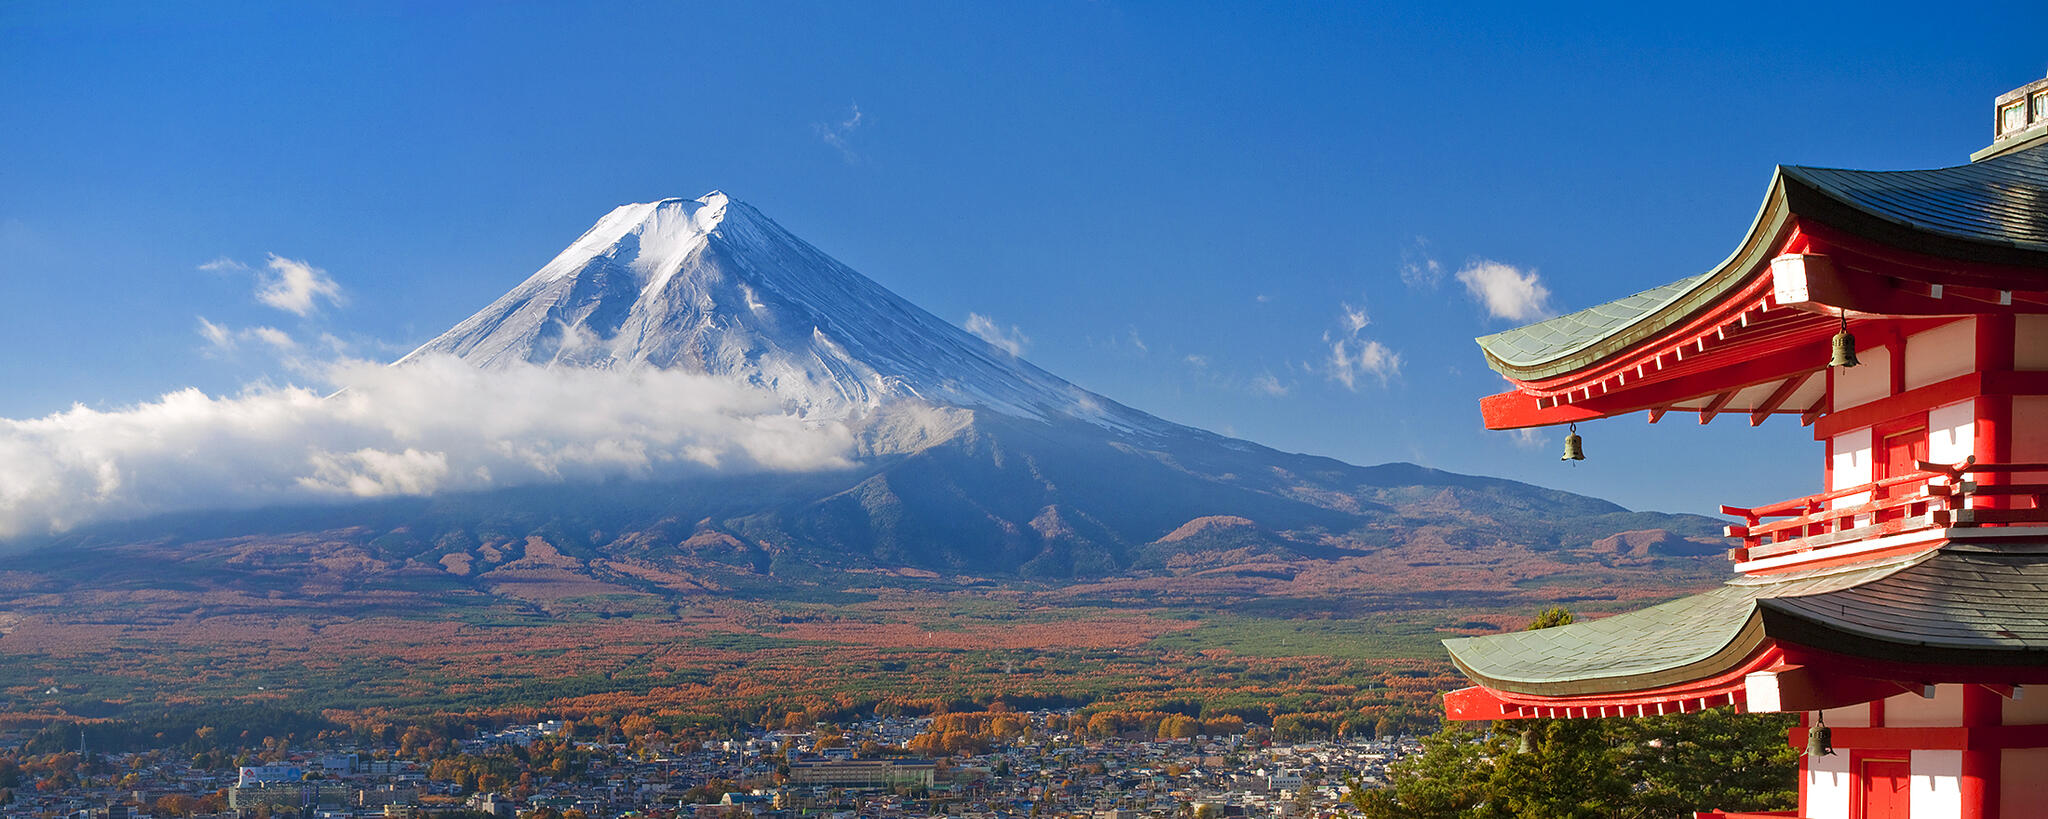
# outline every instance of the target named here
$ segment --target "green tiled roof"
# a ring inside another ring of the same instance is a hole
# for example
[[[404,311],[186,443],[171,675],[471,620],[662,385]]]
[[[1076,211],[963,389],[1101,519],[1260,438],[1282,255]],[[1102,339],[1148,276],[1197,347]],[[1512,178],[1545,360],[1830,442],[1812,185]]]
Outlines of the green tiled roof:
[[[1743,576],[1711,591],[1613,617],[1544,629],[1443,641],[1457,664],[1471,678],[1495,690],[1556,696],[1639,690],[1713,675],[1748,656],[1765,637],[1758,615],[1758,599],[1801,597],[1849,589],[1901,570],[1908,563],[1895,561],[1857,568],[1786,576],[1766,583]]]
[[[1714,269],[1598,306],[1477,339],[1493,368],[1511,377],[1533,381],[1581,369],[1688,318],[1749,277],[1775,251],[1779,235],[1793,216],[1831,225],[1880,242],[1964,260],[2024,267],[2048,267],[2048,144],[1961,166],[1918,171],[1864,171],[1782,166],[1777,169],[1765,201],[1741,246]]]
[[[1545,696],[1570,696],[1635,691],[1701,679],[1731,669],[1769,638],[1889,661],[1965,665],[2048,665],[2048,548],[2026,553],[1969,552],[1953,546],[1942,550],[1856,566],[1763,578],[1740,577],[1715,590],[1614,617],[1540,630],[1445,640],[1455,662],[1474,680],[1494,690]]]
[[[1479,338],[1478,343],[1494,357],[1509,364],[1525,366],[1538,365],[1590,346],[1676,300],[1705,279],[1706,274],[1689,277],[1614,301],[1562,316]]]

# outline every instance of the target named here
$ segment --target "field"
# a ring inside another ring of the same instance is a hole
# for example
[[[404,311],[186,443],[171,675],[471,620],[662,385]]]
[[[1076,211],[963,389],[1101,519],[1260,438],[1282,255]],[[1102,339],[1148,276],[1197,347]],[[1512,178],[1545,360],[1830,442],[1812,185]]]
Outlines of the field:
[[[1518,626],[1539,608],[1562,601],[1584,612],[1626,608],[1675,594],[1671,567],[1600,566],[1595,583],[1503,574],[1495,567],[1446,576],[1426,554],[1409,566],[1384,565],[1368,587],[1366,567],[1328,562],[1116,577],[1066,585],[934,576],[926,572],[847,571],[796,581],[704,566],[659,566],[566,556],[540,539],[486,547],[458,568],[384,564],[331,537],[302,541],[239,541],[179,553],[32,556],[0,577],[0,715],[110,717],[164,704],[269,704],[371,717],[618,710],[758,722],[789,713],[960,710],[989,704],[1232,713],[1260,723],[1295,713],[1329,726],[1427,727],[1437,694],[1460,683],[1437,641]],[[1711,580],[1704,565],[1678,576],[1696,586]]]

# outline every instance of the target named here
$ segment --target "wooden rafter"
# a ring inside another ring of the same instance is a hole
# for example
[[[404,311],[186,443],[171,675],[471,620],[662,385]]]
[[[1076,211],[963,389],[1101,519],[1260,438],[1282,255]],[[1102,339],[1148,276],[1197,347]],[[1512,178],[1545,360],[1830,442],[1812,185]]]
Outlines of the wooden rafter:
[[[1751,412],[1750,426],[1758,426],[1770,415],[1778,410],[1811,377],[1812,373],[1802,373],[1788,378],[1770,393],[1768,397]]]
[[[1719,394],[1700,410],[1699,424],[1706,425],[1731,402],[1741,388],[1727,390]]]
[[[1665,406],[1651,408],[1648,412],[1648,419],[1649,423],[1654,424],[1658,423],[1665,414],[1669,411],[1670,407]]]

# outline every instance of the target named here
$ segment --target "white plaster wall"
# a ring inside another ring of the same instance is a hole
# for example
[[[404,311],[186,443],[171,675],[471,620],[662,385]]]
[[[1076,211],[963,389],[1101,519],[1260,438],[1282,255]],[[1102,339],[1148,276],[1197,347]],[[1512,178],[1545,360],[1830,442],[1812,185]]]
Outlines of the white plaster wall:
[[[1972,372],[1975,368],[1975,318],[1969,318],[1908,336],[1905,348],[1905,388],[1913,389]]]
[[[1955,750],[1911,751],[1910,812],[1912,819],[1961,819],[1960,778],[1963,752]],[[1890,716],[1887,712],[1887,723],[1890,724]]]
[[[1868,702],[1821,711],[1825,724],[1831,727],[1870,727],[1870,711]]]
[[[1951,684],[1935,686],[1936,696],[1931,699],[1922,697],[1915,693],[1896,695],[1885,700],[1884,723],[1886,727],[1953,727],[1962,726],[1964,686]]]
[[[2015,350],[2015,369],[2023,371],[2039,371],[2048,370],[2048,315],[2020,315],[2016,317]]]
[[[1843,433],[1832,440],[1832,469],[1829,489],[1833,490],[1870,482],[1873,474],[1872,429],[1866,428]],[[1857,505],[1868,501],[1868,492],[1834,500],[1830,508]]]
[[[2026,817],[2048,817],[2048,777],[2042,774],[2048,771],[2048,748],[2007,749],[2002,752],[2000,776],[1999,815],[2008,819],[2022,819]]]
[[[1844,750],[1832,755],[1809,759],[1806,787],[1807,803],[1804,816],[1808,819],[1850,819],[1852,779],[1849,773],[1849,754]]]
[[[1869,402],[1887,396],[1890,388],[1890,351],[1887,347],[1880,346],[1857,351],[1859,366],[1851,368],[1835,368],[1834,373],[1833,409],[1837,411]]]
[[[2019,699],[2006,699],[2002,701],[2002,725],[2025,725],[2048,724],[2048,686],[2024,686],[2019,690]],[[2048,771],[2048,767],[2043,767],[2042,771]]]
[[[1928,413],[1929,428],[1928,461],[1936,463],[1957,464],[1972,454],[1975,410],[1973,401],[1966,401],[1932,409]]]
[[[2013,396],[2011,400],[2013,421],[2011,434],[2013,462],[2021,463],[2048,462],[2048,396]],[[2025,479],[2032,480],[2040,476],[2030,475]]]

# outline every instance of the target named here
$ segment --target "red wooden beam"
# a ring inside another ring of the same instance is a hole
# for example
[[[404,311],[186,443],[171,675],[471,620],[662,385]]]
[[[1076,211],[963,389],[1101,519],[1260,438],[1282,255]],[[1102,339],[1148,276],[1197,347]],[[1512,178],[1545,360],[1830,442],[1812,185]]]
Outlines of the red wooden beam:
[[[1897,680],[1918,684],[1944,683],[2018,685],[2030,686],[2048,684],[2048,666],[2030,665],[1954,665],[1907,663],[1894,660],[1863,658],[1798,644],[1779,642],[1784,662],[1823,668],[1835,673],[1874,678]]]
[[[1654,381],[1609,394],[1579,399],[1575,403],[1547,408],[1539,407],[1538,397],[1518,389],[1482,398],[1480,403],[1486,428],[1495,430],[1557,425],[1629,414],[1634,412],[1659,407],[1668,408],[1680,402],[1766,383],[1774,383],[1800,372],[1811,372],[1816,365],[1826,362],[1828,354],[1823,337],[1817,341],[1700,370],[1680,377]]]
[[[1882,422],[1982,395],[2048,395],[2048,372],[2006,372],[1970,372],[1969,373],[1828,414],[1814,425],[1815,440],[1826,439],[1847,431],[1875,425]]]
[[[1830,743],[1838,749],[1869,750],[1996,750],[2012,748],[2048,748],[2048,725],[1995,725],[1968,727],[1830,727]],[[1806,747],[1808,729],[1804,727],[1790,728],[1789,737],[1796,747]]]

